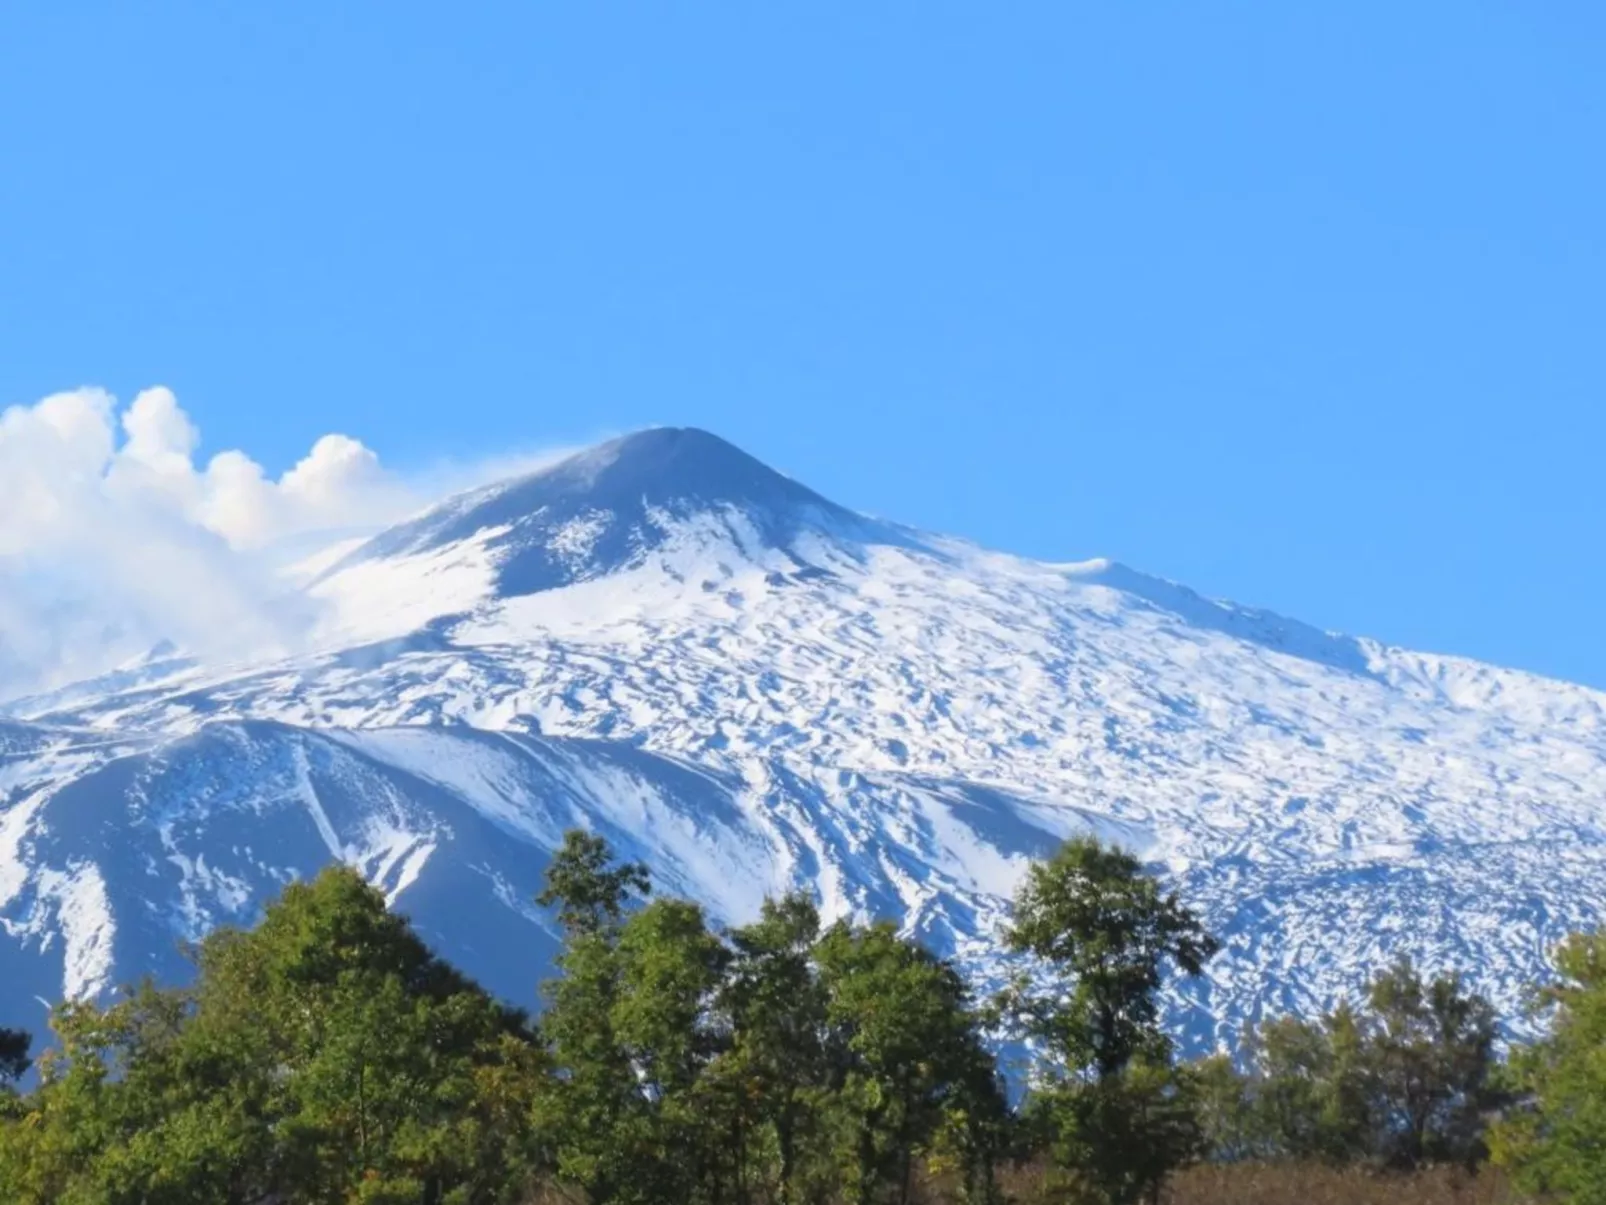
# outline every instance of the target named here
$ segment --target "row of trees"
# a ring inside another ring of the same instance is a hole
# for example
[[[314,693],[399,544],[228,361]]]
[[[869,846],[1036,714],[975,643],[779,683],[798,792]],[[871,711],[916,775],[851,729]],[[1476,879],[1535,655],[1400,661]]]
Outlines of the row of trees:
[[[1214,1159],[1317,1161],[1407,1170],[1433,1163],[1475,1167],[1488,1156],[1485,1134],[1489,1120],[1511,1103],[1512,1094],[1495,1056],[1497,1029],[1495,1013],[1485,1000],[1469,993],[1455,975],[1424,982],[1409,963],[1400,963],[1374,979],[1361,1007],[1345,1004],[1316,1022],[1280,1017],[1253,1031],[1240,1069],[1222,1055],[1196,1067],[1200,1114]]]
[[[1606,1198],[1606,944],[1581,937],[1563,950],[1553,1037],[1503,1065],[1495,1060],[1495,1016],[1453,976],[1425,982],[1406,964],[1377,978],[1365,1003],[1313,1022],[1279,1019],[1260,1027],[1242,1057],[1181,1064],[1159,1021],[1157,997],[1168,975],[1198,975],[1217,947],[1195,916],[1122,851],[1079,839],[1027,873],[1004,941],[1021,958],[1021,975],[997,996],[979,1001],[953,966],[886,924],[823,923],[807,897],[773,899],[750,925],[719,933],[694,902],[652,897],[645,867],[617,863],[599,837],[573,832],[553,860],[540,901],[562,926],[563,946],[538,1022],[494,1000],[440,959],[355,874],[338,868],[287,889],[254,931],[219,930],[196,948],[196,981],[182,990],[144,985],[111,1006],[64,1004],[30,1089],[0,1088],[0,1182],[5,1202],[77,1205],[266,1205],[280,1202],[511,1205],[547,1192],[599,1205],[908,1204],[936,1180],[965,1202],[999,1201],[1001,1167],[1035,1160],[1054,1199],[1117,1204],[1157,1199],[1167,1173],[1192,1159],[1475,1164],[1492,1150],[1533,1189],[1583,1203]],[[0,1030],[0,1084],[18,1084],[29,1071],[27,1038]],[[994,1060],[1001,1043],[1030,1052],[1024,1094],[1012,1101]]]

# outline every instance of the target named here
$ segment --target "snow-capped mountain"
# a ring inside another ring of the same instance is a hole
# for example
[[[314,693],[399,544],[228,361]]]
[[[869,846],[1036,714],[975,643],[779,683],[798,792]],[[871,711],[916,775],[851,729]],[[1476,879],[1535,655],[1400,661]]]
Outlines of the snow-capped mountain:
[[[1024,863],[1071,833],[1094,830],[1141,852],[1200,908],[1226,944],[1208,979],[1173,998],[1174,1019],[1199,1043],[1225,1040],[1264,1012],[1320,1009],[1399,953],[1466,972],[1514,1018],[1554,939],[1606,917],[1606,694],[1513,671],[1386,647],[1219,602],[1112,563],[1041,564],[853,514],[702,431],[652,430],[603,445],[537,474],[459,497],[346,553],[302,588],[320,610],[319,651],[286,662],[217,668],[167,652],[126,673],[7,708],[0,746],[0,1023],[38,1025],[40,1001],[99,992],[144,973],[183,975],[180,943],[220,923],[250,923],[267,894],[333,858],[357,865],[457,961],[493,989],[531,1004],[552,940],[530,898],[562,829],[589,824],[728,922],[751,916],[763,895],[798,883],[819,892],[829,914],[893,915],[985,980],[1001,970],[995,932]]]

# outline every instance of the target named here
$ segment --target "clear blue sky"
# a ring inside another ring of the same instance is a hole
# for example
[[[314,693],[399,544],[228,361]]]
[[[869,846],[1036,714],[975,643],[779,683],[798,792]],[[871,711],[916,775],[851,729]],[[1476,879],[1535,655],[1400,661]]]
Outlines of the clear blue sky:
[[[708,426],[844,503],[1048,559],[1109,555],[1197,588],[1405,645],[1458,652],[1606,686],[1606,237],[1606,8],[1588,3],[1118,4],[422,4],[30,4],[7,9],[0,67],[0,405],[91,382],[125,395],[153,382],[172,385],[215,449],[239,445],[278,470],[329,429],[358,435],[399,466],[562,442],[658,423]]]

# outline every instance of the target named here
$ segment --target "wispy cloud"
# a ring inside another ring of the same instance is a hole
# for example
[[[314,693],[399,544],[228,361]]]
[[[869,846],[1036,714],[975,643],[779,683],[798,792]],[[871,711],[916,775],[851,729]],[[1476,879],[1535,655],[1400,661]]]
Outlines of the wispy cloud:
[[[451,492],[537,467],[558,453],[535,453],[402,475],[388,470],[362,442],[340,433],[322,436],[299,462],[275,479],[242,450],[223,451],[197,464],[200,434],[171,391],[158,387],[140,393],[124,408],[102,389],[80,389],[0,412],[0,699],[100,673],[166,639],[204,656],[223,653],[235,657],[292,652],[315,621],[307,600],[290,590],[276,570],[288,555],[391,523]]]

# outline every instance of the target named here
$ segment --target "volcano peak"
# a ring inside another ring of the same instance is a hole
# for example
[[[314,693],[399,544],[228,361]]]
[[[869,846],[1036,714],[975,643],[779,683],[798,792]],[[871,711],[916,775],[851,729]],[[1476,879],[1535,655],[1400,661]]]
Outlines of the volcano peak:
[[[418,518],[379,535],[331,573],[337,573],[349,563],[431,552],[478,537],[486,540],[497,560],[498,592],[505,596],[551,589],[628,566],[665,542],[676,528],[703,518],[751,532],[766,547],[786,548],[804,530],[857,539],[876,539],[880,527],[773,469],[719,436],[698,428],[659,427],[642,430],[588,448],[536,472],[447,500]]]

